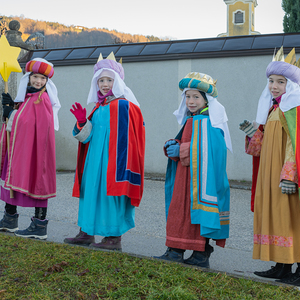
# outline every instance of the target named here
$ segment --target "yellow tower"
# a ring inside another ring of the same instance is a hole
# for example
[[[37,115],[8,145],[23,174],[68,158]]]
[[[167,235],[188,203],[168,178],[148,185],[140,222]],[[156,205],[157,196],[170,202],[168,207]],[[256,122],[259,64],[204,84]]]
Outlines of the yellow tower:
[[[232,36],[245,35],[254,35],[261,33],[254,31],[254,20],[255,8],[258,4],[257,5],[257,0],[223,0],[227,6],[227,33],[219,34],[218,37]]]

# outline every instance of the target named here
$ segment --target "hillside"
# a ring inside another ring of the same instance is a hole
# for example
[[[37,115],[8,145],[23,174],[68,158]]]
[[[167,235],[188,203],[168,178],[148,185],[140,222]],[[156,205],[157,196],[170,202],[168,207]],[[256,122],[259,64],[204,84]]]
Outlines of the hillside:
[[[2,16],[2,27],[6,27],[8,30],[8,25],[11,20],[18,20],[20,23],[20,30],[22,33],[22,38],[25,42],[31,34],[38,32],[42,33],[45,37],[45,48],[54,48],[78,46],[101,45],[109,44],[130,43],[160,41],[161,39],[153,36],[133,35],[119,32],[115,30],[109,30],[105,28],[100,29],[98,28],[87,28],[80,26],[67,26],[59,23],[34,20],[22,16],[18,17],[10,17]]]

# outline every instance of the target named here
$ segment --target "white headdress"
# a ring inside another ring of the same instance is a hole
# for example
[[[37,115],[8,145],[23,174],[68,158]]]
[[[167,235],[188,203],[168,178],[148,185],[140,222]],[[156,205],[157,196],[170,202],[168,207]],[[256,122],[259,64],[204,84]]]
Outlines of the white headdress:
[[[56,86],[50,78],[47,79],[46,88],[47,92],[52,106],[54,119],[54,129],[58,131],[59,127],[58,112],[61,106],[60,102],[58,98],[58,94]],[[24,102],[26,94],[28,84],[29,80],[29,76],[32,72],[26,72],[24,76],[21,79],[19,85],[17,96],[14,102]],[[36,58],[31,61],[37,61],[46,63],[53,67],[53,64],[52,64],[46,60],[41,58]]]

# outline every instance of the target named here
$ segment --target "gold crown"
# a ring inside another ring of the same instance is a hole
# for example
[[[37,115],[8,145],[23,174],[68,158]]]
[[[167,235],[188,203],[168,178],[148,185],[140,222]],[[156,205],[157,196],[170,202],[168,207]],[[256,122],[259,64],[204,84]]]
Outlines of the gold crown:
[[[283,46],[281,46],[281,47],[277,52],[275,56],[275,52],[273,56],[273,61],[283,61],[292,65],[294,65],[300,68],[300,60],[299,58],[297,62],[296,59],[296,57],[295,48],[292,49],[286,57],[284,60],[284,55]]]
[[[113,52],[113,50],[106,59],[107,59],[111,60],[116,61],[115,56]],[[98,62],[104,59],[103,58],[102,53],[101,52],[97,61]],[[122,58],[120,58],[119,63],[122,64]]]
[[[184,77],[187,78],[189,78],[198,80],[209,84],[215,87],[217,82],[217,80],[213,80],[211,77],[207,77],[206,73],[205,75],[204,73],[202,77],[201,74],[197,72],[192,72],[188,74]]]

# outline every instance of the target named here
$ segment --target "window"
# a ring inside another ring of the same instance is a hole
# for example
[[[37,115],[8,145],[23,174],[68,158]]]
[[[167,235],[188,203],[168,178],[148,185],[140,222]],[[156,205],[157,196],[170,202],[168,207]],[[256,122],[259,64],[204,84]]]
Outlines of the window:
[[[234,15],[234,23],[236,24],[240,24],[244,23],[244,13],[240,11],[237,11]]]

